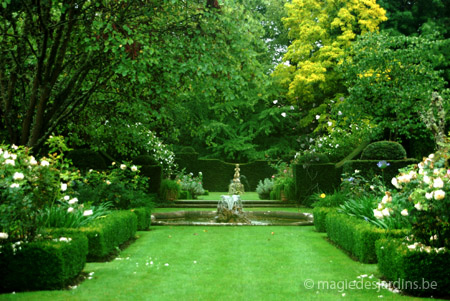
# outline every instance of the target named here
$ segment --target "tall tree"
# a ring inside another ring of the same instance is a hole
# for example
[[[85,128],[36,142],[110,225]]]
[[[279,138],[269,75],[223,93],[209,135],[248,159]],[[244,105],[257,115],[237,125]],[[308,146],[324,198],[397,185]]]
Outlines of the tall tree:
[[[288,16],[282,20],[289,29],[289,36],[292,40],[282,64],[278,65],[274,73],[275,78],[287,88],[286,97],[294,104],[298,105],[302,110],[301,127],[310,129],[319,115],[325,111],[330,100],[338,93],[345,91],[340,75],[335,69],[342,59],[345,52],[358,35],[377,30],[380,23],[386,19],[384,10],[373,0],[364,1],[356,0],[338,0],[328,1],[306,0],[294,0],[286,5]]]

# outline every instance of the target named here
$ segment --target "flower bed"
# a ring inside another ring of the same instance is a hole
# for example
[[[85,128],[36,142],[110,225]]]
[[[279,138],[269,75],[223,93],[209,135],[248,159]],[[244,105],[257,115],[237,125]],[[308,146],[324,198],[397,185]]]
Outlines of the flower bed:
[[[450,296],[450,274],[449,270],[450,264],[450,252],[445,248],[434,248],[416,243],[403,242],[400,240],[382,239],[376,242],[376,252],[378,260],[378,269],[388,280],[392,281],[401,290],[414,295]]]

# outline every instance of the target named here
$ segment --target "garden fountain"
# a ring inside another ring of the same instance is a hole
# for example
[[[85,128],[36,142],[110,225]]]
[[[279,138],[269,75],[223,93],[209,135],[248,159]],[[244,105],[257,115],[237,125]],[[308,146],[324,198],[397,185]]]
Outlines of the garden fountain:
[[[175,226],[180,225],[184,226],[188,225],[217,226],[254,225],[266,226],[271,225],[296,226],[309,225],[313,225],[313,214],[296,212],[276,211],[243,211],[243,203],[240,195],[244,193],[244,186],[240,181],[239,164],[236,164],[234,177],[232,182],[229,186],[229,195],[222,195],[217,206],[217,211],[186,211],[164,212],[153,213],[152,218],[152,225],[170,225]]]
[[[238,223],[249,224],[251,223],[244,213],[243,208],[242,202],[239,195],[231,195],[233,196],[222,195],[217,208],[217,216],[215,217],[215,221],[221,223]]]

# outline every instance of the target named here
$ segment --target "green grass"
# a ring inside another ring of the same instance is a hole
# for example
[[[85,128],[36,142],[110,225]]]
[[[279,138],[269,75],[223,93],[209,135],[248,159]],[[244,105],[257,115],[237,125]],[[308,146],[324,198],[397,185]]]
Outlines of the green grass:
[[[411,300],[412,298],[394,294],[386,290],[368,289],[340,289],[340,282],[362,281],[356,277],[363,274],[377,275],[376,265],[362,264],[351,259],[345,254],[325,240],[325,235],[315,232],[313,227],[291,227],[262,226],[258,227],[152,227],[150,232],[139,232],[139,239],[122,252],[119,260],[103,263],[90,263],[86,265],[85,272],[93,273],[93,279],[84,281],[76,289],[61,291],[42,291],[0,295],[0,300],[248,300],[336,300],[344,294],[350,300],[375,300],[381,295],[390,300]],[[326,290],[317,288],[318,281],[329,281],[330,288]],[[310,278],[316,286],[312,289],[306,289],[303,283]],[[371,279],[365,278],[366,282],[379,280],[375,277]],[[336,285],[336,289],[332,289],[332,280]]]

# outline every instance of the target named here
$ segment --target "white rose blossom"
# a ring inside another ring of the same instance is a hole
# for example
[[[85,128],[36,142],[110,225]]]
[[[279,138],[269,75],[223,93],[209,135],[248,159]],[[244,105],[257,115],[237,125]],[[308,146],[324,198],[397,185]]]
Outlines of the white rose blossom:
[[[132,171],[135,172],[138,170],[137,167],[138,166],[133,165],[131,168]]]
[[[446,194],[445,191],[441,190],[437,190],[433,192],[434,199],[436,200],[440,200],[444,199]]]
[[[23,180],[24,178],[24,174],[19,172],[15,172],[14,176],[13,174],[13,179],[16,180]]]
[[[125,164],[121,164],[120,167],[120,169],[125,170],[127,166]]]
[[[8,234],[4,232],[0,232],[0,239],[8,239]]]
[[[72,205],[78,202],[78,199],[76,198],[74,198],[72,199],[68,202],[71,206]]]
[[[373,210],[374,216],[378,219],[382,219],[384,217],[381,211],[376,209]]]
[[[67,189],[67,184],[65,183],[61,183],[61,191],[66,191]]]
[[[442,188],[444,187],[444,183],[442,179],[441,178],[438,178],[434,179],[433,183],[433,187],[436,188]]]
[[[5,160],[4,164],[6,165],[10,165],[15,166],[15,161],[11,159],[6,159],[8,160]]]
[[[41,162],[41,166],[45,166],[43,167],[48,166],[51,164],[46,160],[42,160]]]
[[[93,210],[86,210],[83,212],[83,216],[89,216],[93,214]]]
[[[21,186],[17,183],[14,183],[10,185],[10,188],[18,188]]]
[[[401,212],[401,215],[404,216],[408,216],[409,214],[407,209],[403,209]]]
[[[69,207],[67,211],[68,213],[72,213],[74,210],[74,208],[73,207]]]
[[[414,205],[415,208],[420,211],[424,208],[423,207],[420,203],[418,203]]]

